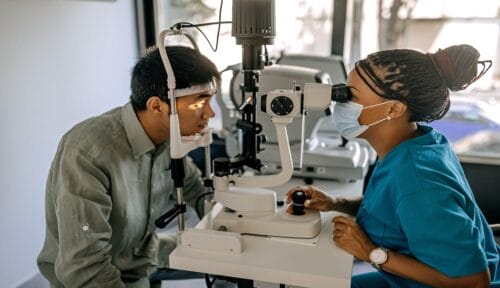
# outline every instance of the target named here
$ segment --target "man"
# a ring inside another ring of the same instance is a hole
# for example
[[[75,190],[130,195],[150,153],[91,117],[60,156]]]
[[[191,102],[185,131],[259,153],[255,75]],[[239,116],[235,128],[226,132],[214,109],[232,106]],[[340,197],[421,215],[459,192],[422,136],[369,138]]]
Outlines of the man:
[[[158,238],[155,232],[154,221],[175,204],[175,190],[171,176],[169,150],[170,125],[169,121],[170,109],[166,79],[167,77],[158,49],[153,49],[137,63],[132,72],[130,103],[79,123],[64,135],[59,145],[49,173],[46,188],[46,240],[37,261],[40,271],[54,287],[149,287],[148,277],[156,268],[158,256],[165,257],[169,255],[158,255]],[[209,102],[215,93],[215,82],[221,79],[215,65],[199,52],[190,48],[177,46],[166,48],[176,79],[177,108],[182,136],[197,134],[207,126],[209,118],[215,116]],[[184,194],[185,201],[193,206],[197,196],[204,192],[199,172],[190,160],[186,158],[185,165]]]

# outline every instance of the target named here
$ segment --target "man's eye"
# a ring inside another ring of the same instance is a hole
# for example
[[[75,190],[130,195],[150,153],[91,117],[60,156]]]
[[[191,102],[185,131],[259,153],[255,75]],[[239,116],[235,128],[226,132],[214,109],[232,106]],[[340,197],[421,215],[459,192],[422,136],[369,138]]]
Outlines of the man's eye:
[[[204,105],[206,101],[207,100],[201,100],[199,101],[189,105],[188,107],[190,110],[194,110],[201,109]]]

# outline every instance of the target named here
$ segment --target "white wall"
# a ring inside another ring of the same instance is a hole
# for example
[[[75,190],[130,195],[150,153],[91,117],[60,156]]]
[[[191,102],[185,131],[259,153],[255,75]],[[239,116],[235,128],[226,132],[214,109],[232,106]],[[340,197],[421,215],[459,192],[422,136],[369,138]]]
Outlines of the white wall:
[[[90,116],[96,115],[127,101],[129,96],[129,77],[131,69],[138,57],[133,0],[102,1],[68,0],[0,0],[0,287],[15,287],[37,273],[36,257],[43,243],[44,235],[44,188],[49,166],[61,136],[76,123]]]

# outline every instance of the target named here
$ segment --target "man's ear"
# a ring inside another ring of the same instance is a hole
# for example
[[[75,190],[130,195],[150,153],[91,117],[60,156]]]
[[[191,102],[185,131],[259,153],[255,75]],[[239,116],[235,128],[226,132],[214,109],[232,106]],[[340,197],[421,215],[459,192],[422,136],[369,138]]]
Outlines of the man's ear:
[[[407,108],[406,104],[396,100],[390,104],[388,116],[392,117],[390,118],[393,119],[398,118],[404,115],[407,110]]]
[[[154,114],[158,113],[161,114],[165,113],[164,110],[167,109],[167,114],[168,112],[168,108],[169,108],[168,104],[161,100],[160,97],[156,96],[153,96],[149,98],[146,103],[146,109]]]

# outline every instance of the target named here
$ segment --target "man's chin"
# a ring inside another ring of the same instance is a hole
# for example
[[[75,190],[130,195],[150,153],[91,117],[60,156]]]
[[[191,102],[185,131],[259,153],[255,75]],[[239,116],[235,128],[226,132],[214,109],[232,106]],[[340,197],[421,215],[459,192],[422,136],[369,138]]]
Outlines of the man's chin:
[[[200,125],[194,130],[195,129],[188,131],[181,131],[181,135],[184,136],[193,136],[197,134],[201,134],[202,131],[208,127],[209,126],[204,125]]]
[[[182,136],[193,136],[201,133],[202,131],[202,129],[200,129],[196,131],[185,132],[187,133],[182,133]]]

